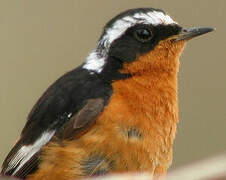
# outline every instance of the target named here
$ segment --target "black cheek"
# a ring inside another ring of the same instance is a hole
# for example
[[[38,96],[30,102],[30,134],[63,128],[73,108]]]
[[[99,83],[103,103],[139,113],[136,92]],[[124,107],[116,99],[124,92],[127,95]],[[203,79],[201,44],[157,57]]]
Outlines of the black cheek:
[[[157,43],[157,42],[154,41],[156,40],[152,40],[152,41],[145,43],[143,43],[139,50],[139,54],[142,54],[140,55],[145,54],[151,51]]]
[[[127,37],[122,37],[114,42],[113,41],[111,48],[110,46],[109,55],[112,57],[119,59],[123,62],[131,62],[136,60],[137,58],[137,56],[145,54],[151,51],[158,42],[158,40],[154,38],[148,42],[145,42],[145,43],[137,41],[137,40],[130,36],[131,37],[125,36]]]
[[[112,43],[112,46],[110,47],[109,54],[112,57],[119,59],[124,62],[130,62],[136,60],[137,54],[139,53],[140,45],[140,44],[133,39],[128,37],[123,37],[119,39]]]

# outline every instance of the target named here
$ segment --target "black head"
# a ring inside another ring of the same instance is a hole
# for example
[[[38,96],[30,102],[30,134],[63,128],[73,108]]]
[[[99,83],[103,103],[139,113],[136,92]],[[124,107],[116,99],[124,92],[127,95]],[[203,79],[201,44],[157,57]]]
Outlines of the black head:
[[[137,56],[148,52],[154,48],[157,43],[161,40],[168,38],[170,36],[178,34],[182,28],[174,21],[163,11],[158,9],[148,8],[141,8],[137,9],[132,9],[122,13],[117,16],[108,22],[104,29],[104,32],[100,40],[100,49],[108,49],[108,56],[117,58],[123,61],[127,62],[134,61]]]
[[[139,56],[151,51],[162,40],[178,35],[183,31],[182,27],[177,24],[172,18],[163,11],[158,9],[148,8],[140,8],[136,9],[131,9],[124,12],[118,15],[109,21],[104,28],[103,34],[99,40],[97,47],[88,57],[86,63],[83,67],[91,71],[99,73],[103,71],[111,72],[115,70],[120,68],[124,62],[131,62],[136,60]]]

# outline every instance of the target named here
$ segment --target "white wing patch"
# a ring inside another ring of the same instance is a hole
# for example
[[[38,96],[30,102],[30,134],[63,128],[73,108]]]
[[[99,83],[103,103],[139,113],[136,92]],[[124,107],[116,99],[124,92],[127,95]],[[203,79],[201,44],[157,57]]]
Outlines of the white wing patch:
[[[22,147],[15,155],[11,160],[9,163],[8,168],[5,170],[8,171],[14,168],[19,164],[19,166],[17,167],[12,175],[15,175],[20,169],[34,154],[40,150],[42,146],[49,142],[49,141],[52,137],[54,135],[55,131],[46,131],[48,132],[44,132],[41,136],[33,145],[23,146]]]

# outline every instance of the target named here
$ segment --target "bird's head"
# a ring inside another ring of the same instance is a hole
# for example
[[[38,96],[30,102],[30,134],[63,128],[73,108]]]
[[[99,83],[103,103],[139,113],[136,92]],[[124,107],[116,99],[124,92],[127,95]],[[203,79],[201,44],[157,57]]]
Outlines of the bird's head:
[[[178,60],[186,42],[192,38],[204,34],[213,30],[212,28],[183,28],[168,15],[163,11],[159,9],[147,8],[141,8],[137,9],[130,9],[118,15],[109,21],[104,28],[103,34],[99,40],[96,49],[88,56],[83,68],[87,69],[92,73],[104,74],[105,73],[109,76],[113,77],[117,71],[119,78],[121,74],[141,74],[147,72],[158,73],[163,72],[167,72],[169,73],[178,71]]]

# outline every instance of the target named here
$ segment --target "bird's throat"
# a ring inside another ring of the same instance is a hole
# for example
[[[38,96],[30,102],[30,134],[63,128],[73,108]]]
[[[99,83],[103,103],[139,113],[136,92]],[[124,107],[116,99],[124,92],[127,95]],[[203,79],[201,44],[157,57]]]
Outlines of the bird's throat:
[[[149,172],[155,175],[164,175],[172,161],[172,147],[175,136],[178,119],[177,84],[177,75],[179,63],[177,52],[169,50],[165,51],[163,50],[169,46],[163,43],[161,46],[157,46],[159,50],[165,52],[164,56],[160,56],[152,53],[147,54],[132,63],[124,65],[123,72],[133,75],[127,79],[115,80],[112,84],[112,88],[113,92],[108,104],[96,121],[96,122],[85,134],[73,141],[63,142],[63,146],[58,144],[52,143],[43,149],[44,155],[42,160],[43,162],[40,166],[40,170],[35,174],[30,176],[31,180],[45,179],[47,171],[49,175],[48,179],[72,179],[90,176],[103,173],[138,172]],[[175,50],[182,51],[184,45],[179,43],[174,46]],[[166,68],[160,71],[161,65]],[[66,174],[60,172],[67,172]]]
[[[118,148],[124,148],[128,155],[128,157],[134,157],[134,162],[127,163],[134,166],[128,167],[131,171],[136,166],[136,170],[147,171],[151,172],[157,175],[161,175],[165,174],[172,160],[172,147],[176,132],[176,128],[178,120],[178,110],[177,77],[179,66],[179,58],[184,46],[184,42],[179,42],[175,44],[171,44],[168,42],[160,42],[155,51],[142,56],[132,63],[125,64],[123,69],[120,71],[123,73],[129,73],[133,76],[131,78],[116,81],[112,84],[113,88],[113,95],[110,100],[109,104],[97,122],[103,125],[105,128],[109,126],[109,133],[114,138],[113,141],[121,140],[125,142],[125,144]],[[129,159],[125,159],[122,161],[130,161]],[[115,127],[115,129],[110,128],[111,127]],[[128,134],[133,134],[132,136]]]
[[[98,125],[108,129],[108,133],[102,133],[110,135],[107,139],[111,137],[114,142],[119,141],[120,147],[115,145],[111,150],[115,153],[120,150],[121,152],[125,152],[129,155],[119,157],[120,161],[128,163],[130,167],[126,167],[131,171],[148,171],[160,175],[165,174],[172,160],[172,147],[175,136],[178,119],[177,85],[177,71],[173,73],[162,73],[158,75],[146,73],[132,76],[132,77],[124,80],[120,80],[113,83],[113,94],[108,105],[100,117],[97,121]],[[131,163],[130,156],[134,159]]]
[[[174,75],[178,72],[179,68],[179,60],[180,56],[183,51],[186,42],[184,41],[172,42],[168,39],[159,42],[152,51],[142,55],[136,55],[138,56],[136,60],[132,62],[126,63],[123,64],[123,68],[119,71],[122,73],[128,73],[134,75],[151,75],[160,76],[164,73]]]

